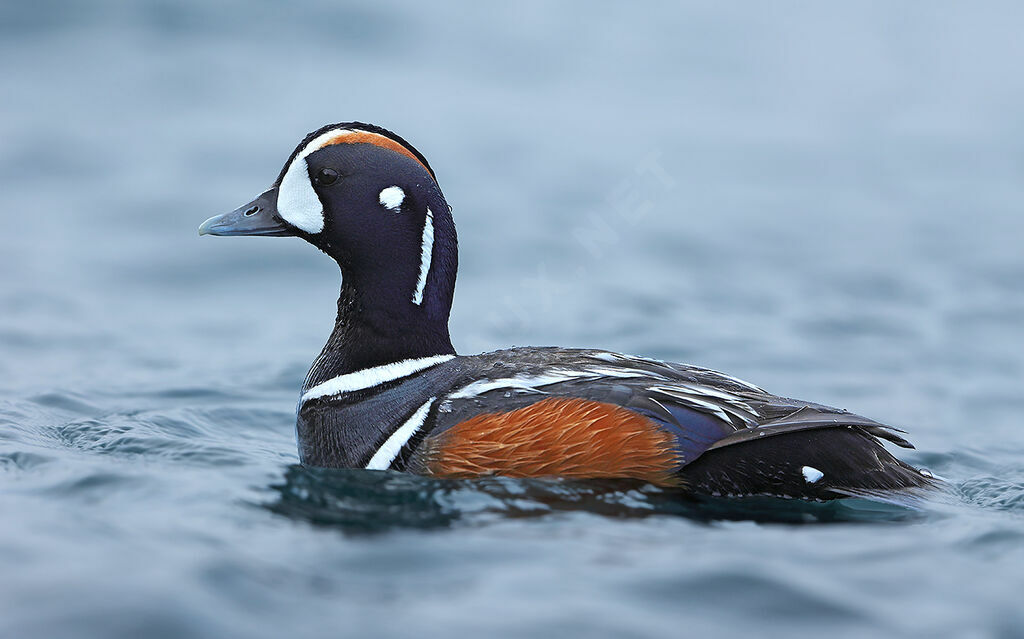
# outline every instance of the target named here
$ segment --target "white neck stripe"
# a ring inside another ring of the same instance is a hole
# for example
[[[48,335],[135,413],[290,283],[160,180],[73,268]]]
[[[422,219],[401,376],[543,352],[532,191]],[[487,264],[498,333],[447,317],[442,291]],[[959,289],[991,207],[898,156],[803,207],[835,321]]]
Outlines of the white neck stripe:
[[[431,265],[434,237],[433,216],[429,208],[427,208],[425,221],[422,235],[421,252],[421,260],[417,285],[412,300],[414,304],[420,305],[422,301],[424,290]]]
[[[303,394],[300,400],[300,404],[312,399],[360,390],[364,390],[411,375],[433,366],[453,359],[455,355],[440,355],[423,358],[403,360],[338,376],[318,384]]]
[[[366,466],[366,469],[375,470],[384,470],[388,469],[403,447],[422,426],[436,397],[433,397],[417,409],[415,413],[390,436],[372,457]]]

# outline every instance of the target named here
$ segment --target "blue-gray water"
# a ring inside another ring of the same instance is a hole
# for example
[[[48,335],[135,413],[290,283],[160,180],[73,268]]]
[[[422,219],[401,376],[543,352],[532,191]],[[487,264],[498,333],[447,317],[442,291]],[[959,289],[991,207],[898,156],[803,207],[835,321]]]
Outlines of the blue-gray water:
[[[516,8],[387,1],[346,8],[330,2],[99,2],[45,1],[0,5],[0,637],[610,636],[1024,636],[1024,389],[1024,85],[1021,5],[913,3],[694,3],[670,6],[516,3]],[[392,127],[427,154],[453,207],[463,248],[452,335],[462,353],[526,343],[600,347],[715,367],[787,395],[838,405],[907,428],[918,449],[900,455],[949,479],[949,488],[916,511],[861,501],[823,506],[755,502],[693,506],[648,489],[499,480],[451,483],[383,473],[306,471],[296,466],[293,410],[302,376],[331,328],[339,276],[330,261],[297,239],[197,238],[197,223],[246,201],[269,183],[302,135],[324,123],[354,118]]]

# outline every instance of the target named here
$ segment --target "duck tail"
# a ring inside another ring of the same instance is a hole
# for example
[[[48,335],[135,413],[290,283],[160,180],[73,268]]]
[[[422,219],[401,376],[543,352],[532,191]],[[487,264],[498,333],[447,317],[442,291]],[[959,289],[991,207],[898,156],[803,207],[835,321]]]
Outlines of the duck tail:
[[[917,469],[899,460],[886,450],[876,434],[857,426],[848,426],[777,433],[770,436],[747,439],[707,451],[679,471],[683,483],[694,492],[716,496],[739,496],[766,495],[827,500],[845,497],[873,497],[900,492],[914,494],[937,486],[941,482],[928,472]]]

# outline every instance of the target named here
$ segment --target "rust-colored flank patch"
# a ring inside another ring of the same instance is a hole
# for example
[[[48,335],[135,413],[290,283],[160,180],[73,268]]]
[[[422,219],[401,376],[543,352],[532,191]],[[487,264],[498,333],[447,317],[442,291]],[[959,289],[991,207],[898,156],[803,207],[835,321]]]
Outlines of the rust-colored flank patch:
[[[560,476],[574,478],[613,478],[638,479],[661,485],[679,485],[672,471],[678,466],[671,435],[646,417],[612,404],[572,398],[550,398],[510,412],[478,415],[424,441],[419,462],[430,475],[454,478],[493,475],[521,477]]]
[[[336,136],[327,140],[320,148],[324,148],[336,144],[371,144],[398,152],[416,161],[430,174],[432,172],[409,149],[389,137],[377,133],[354,130],[348,130],[340,133]]]

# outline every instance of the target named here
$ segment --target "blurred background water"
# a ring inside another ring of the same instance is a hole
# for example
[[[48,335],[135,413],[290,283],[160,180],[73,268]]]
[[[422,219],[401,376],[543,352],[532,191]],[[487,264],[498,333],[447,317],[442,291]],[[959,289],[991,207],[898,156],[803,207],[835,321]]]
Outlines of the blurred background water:
[[[638,637],[690,634],[1024,637],[1024,435],[1021,430],[1024,308],[1024,38],[1024,9],[1017,3],[604,3],[375,3],[38,0],[0,3],[0,529],[0,637],[25,637],[533,636]],[[648,488],[517,481],[439,482],[385,473],[317,471],[296,467],[293,410],[302,377],[332,326],[339,274],[327,259],[297,239],[198,239],[197,224],[248,200],[271,182],[300,137],[324,123],[365,120],[394,129],[427,154],[453,207],[463,251],[451,334],[460,353],[527,344],[601,347],[718,368],[783,394],[849,408],[908,429],[919,449],[902,456],[950,479],[950,489],[917,512],[872,503],[687,505]]]

